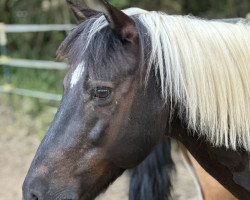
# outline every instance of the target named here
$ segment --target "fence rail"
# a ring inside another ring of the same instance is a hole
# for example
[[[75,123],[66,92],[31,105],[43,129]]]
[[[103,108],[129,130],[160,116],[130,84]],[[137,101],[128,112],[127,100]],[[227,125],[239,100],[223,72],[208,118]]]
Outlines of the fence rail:
[[[72,24],[65,25],[57,24],[39,25],[34,24],[32,25],[4,25],[4,31],[7,33],[14,33],[31,32],[40,32],[57,31],[69,31],[76,27]]]
[[[43,69],[51,69],[62,70],[66,69],[66,63],[58,62],[49,61],[35,60],[19,59],[9,58],[5,56],[0,57],[0,65],[4,65],[18,67],[28,68]]]
[[[23,89],[17,88],[13,88],[9,85],[5,85],[7,86],[0,86],[0,92],[5,93],[17,94],[18,95],[31,97],[35,98],[51,100],[58,101],[60,101],[62,97],[62,95],[55,94],[43,92],[38,91],[34,91]]]

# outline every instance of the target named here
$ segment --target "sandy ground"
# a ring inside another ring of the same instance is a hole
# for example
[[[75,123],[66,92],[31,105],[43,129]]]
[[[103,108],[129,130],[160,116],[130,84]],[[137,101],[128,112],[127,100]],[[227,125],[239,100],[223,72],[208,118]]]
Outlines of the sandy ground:
[[[15,123],[10,120],[10,114],[8,106],[2,101],[0,95],[0,200],[22,200],[21,188],[23,181],[38,145],[39,145],[40,139],[33,134],[30,127],[34,125],[34,121],[36,120],[27,115],[17,114],[17,119]],[[173,184],[174,190],[172,193],[172,200],[198,200],[194,185],[190,176],[183,164],[179,154],[174,152],[174,159],[176,163],[177,173],[173,175]],[[129,173],[126,172],[112,184],[105,193],[96,198],[98,200],[128,200],[128,195]]]

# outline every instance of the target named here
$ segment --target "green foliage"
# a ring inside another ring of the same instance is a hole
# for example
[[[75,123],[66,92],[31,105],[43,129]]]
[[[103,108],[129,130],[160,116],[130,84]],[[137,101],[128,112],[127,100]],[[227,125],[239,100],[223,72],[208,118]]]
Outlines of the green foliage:
[[[125,8],[129,6],[129,1],[127,0],[113,0],[109,1],[109,2],[116,7],[123,8]]]

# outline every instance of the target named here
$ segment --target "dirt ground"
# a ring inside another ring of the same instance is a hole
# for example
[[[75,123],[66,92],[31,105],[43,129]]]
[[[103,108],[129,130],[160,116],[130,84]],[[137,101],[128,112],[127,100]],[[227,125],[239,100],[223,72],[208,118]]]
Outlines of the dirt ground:
[[[22,113],[15,114],[17,119],[14,123],[10,119],[10,112],[8,106],[2,100],[0,95],[0,200],[21,200],[22,198],[21,188],[23,181],[36,150],[41,139],[34,134],[32,134],[34,127],[35,119],[26,114],[20,114]],[[198,200],[194,185],[191,177],[184,166],[178,152],[173,154],[177,169],[177,173],[173,175],[173,186],[174,190],[172,193],[172,200]],[[128,200],[128,195],[129,173],[126,172],[112,184],[105,193],[96,198],[98,200]],[[46,132],[45,128],[43,132]]]

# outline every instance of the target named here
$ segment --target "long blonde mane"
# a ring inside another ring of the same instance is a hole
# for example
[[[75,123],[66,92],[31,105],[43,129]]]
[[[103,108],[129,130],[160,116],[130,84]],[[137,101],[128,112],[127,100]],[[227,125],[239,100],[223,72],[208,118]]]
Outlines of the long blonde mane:
[[[184,108],[180,110],[180,115],[184,111],[186,120],[190,128],[206,136],[216,146],[224,146],[232,148],[243,147],[249,151],[250,149],[250,27],[241,23],[235,25],[219,22],[202,20],[189,17],[177,16],[171,16],[157,12],[149,12],[151,13],[140,14],[139,18],[149,31],[152,42],[151,62],[155,64],[160,72],[162,91],[162,95],[166,100],[168,96]]]
[[[160,74],[162,93],[163,98],[168,101],[177,103],[180,108],[179,113],[187,123],[188,127],[199,134],[205,135],[207,139],[217,146],[224,146],[234,149],[241,147],[250,152],[250,25],[241,23],[235,24],[231,24],[215,21],[211,21],[203,20],[188,16],[173,16],[158,12],[150,12],[136,8],[132,8],[124,11],[128,15],[136,15],[139,20],[146,28],[152,44],[150,55],[150,63],[148,69],[148,74],[153,64],[156,68],[156,72]],[[108,24],[100,17],[94,24],[90,33],[90,37]]]

